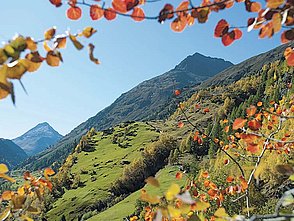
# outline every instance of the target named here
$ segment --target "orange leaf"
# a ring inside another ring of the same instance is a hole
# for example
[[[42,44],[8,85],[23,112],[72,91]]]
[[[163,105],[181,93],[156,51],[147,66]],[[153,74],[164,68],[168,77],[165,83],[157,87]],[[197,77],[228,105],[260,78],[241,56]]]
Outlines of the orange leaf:
[[[125,1],[123,0],[113,0],[112,3],[112,5],[114,9],[115,10],[121,13],[126,13],[127,11],[127,6]]]
[[[258,2],[252,2],[250,7],[250,11],[253,12],[259,12],[260,11],[262,7],[260,3]]]
[[[244,127],[244,126],[247,121],[247,120],[242,118],[239,118],[235,119],[235,120],[233,124],[233,130],[236,130],[240,128]]]
[[[90,10],[90,16],[92,19],[93,20],[97,20],[103,17],[104,16],[104,12],[102,8],[98,5],[91,5]]]
[[[72,20],[77,20],[81,17],[82,13],[82,12],[81,8],[80,8],[76,6],[74,7],[72,7],[68,8],[67,13],[67,17]]]
[[[143,9],[137,7],[135,8],[134,8],[132,13],[131,16],[135,21],[143,21],[145,19],[145,15]]]
[[[227,182],[230,183],[234,181],[234,177],[230,176],[229,175],[226,179]]]
[[[173,22],[172,21],[170,25],[172,30],[176,32],[182,32],[185,28],[187,24],[187,22],[186,17],[182,17],[184,16],[176,18]]]
[[[175,90],[174,92],[175,96],[179,96],[181,93],[181,91],[179,90]]]
[[[203,111],[205,113],[206,113],[210,112],[209,108],[205,108]]]
[[[284,0],[267,0],[267,7],[269,8],[273,8],[273,9],[277,8],[285,2]]]
[[[259,151],[259,147],[258,144],[256,144],[250,143],[247,147],[247,151],[251,152],[253,154],[257,153]]]
[[[224,165],[228,165],[230,161],[228,160],[230,159],[225,159],[224,161]]]
[[[261,107],[263,104],[260,100],[257,104],[258,107]]]
[[[254,105],[251,105],[250,107],[246,109],[246,112],[249,117],[254,115],[256,113],[257,109]]]
[[[228,32],[229,28],[229,25],[227,21],[223,19],[221,20],[220,20],[215,28],[214,35],[216,37],[221,37]]]
[[[290,29],[292,30],[287,30],[282,33],[281,37],[281,41],[282,43],[286,43],[290,41],[293,41],[294,39],[294,29]]]
[[[209,177],[209,173],[206,171],[202,172],[202,175],[200,175],[204,178],[205,178]]]
[[[209,196],[214,197],[217,195],[217,190],[211,189],[210,188],[207,192]]]
[[[294,52],[292,48],[290,47],[286,48],[286,49],[284,53],[284,55],[287,61],[287,65],[292,66],[294,66]]]
[[[180,121],[179,123],[178,121],[178,127],[181,128],[184,126],[184,123]]]
[[[114,20],[116,17],[116,12],[111,8],[107,8],[109,9],[105,9],[104,12],[104,17],[108,20]]]
[[[46,168],[44,171],[44,176],[48,181],[49,177],[50,176],[55,174],[54,170],[50,168]]]
[[[12,194],[12,192],[10,191],[4,191],[1,196],[1,199],[6,201],[11,200]]]
[[[183,173],[179,172],[177,172],[176,175],[176,179],[180,179],[178,180],[182,179]]]
[[[229,132],[230,126],[228,125],[229,126],[225,126],[224,130],[227,134]]]
[[[49,0],[51,4],[55,5],[56,7],[60,7],[62,4],[62,0]]]
[[[248,122],[248,126],[251,130],[256,131],[260,129],[262,125],[261,124],[260,122],[255,119],[252,120]]]

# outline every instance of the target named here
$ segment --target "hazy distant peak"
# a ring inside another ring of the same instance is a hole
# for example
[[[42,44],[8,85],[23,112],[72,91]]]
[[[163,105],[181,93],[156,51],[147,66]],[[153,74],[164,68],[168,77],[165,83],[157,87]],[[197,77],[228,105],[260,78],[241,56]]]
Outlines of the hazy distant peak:
[[[56,131],[56,130],[52,128],[48,122],[42,122],[37,125],[19,137],[18,137],[12,140],[23,149],[24,149],[27,154],[29,155],[33,155],[44,150],[45,149],[54,144],[62,138],[63,136]]]

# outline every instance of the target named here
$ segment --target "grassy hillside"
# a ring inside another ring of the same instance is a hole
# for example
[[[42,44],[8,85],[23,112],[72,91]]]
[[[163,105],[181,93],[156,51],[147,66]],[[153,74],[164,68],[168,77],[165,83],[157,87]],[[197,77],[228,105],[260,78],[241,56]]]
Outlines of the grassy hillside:
[[[124,217],[126,217],[134,213],[136,201],[140,198],[140,194],[141,190],[138,190],[120,202],[111,207],[105,211],[98,214],[90,218],[89,221],[106,220],[118,221],[122,221]],[[156,178],[159,180],[160,184],[160,188],[155,188],[147,184],[145,185],[144,189],[149,193],[152,195],[163,195],[163,194],[168,188],[172,183],[178,183],[179,185],[183,184],[184,180],[175,180],[175,176],[179,169],[175,166],[167,166],[167,167],[161,170],[156,174]]]
[[[122,173],[124,165],[139,157],[146,144],[158,138],[159,133],[145,123],[134,123],[127,125],[122,125],[117,127],[112,131],[95,133],[89,139],[92,149],[79,150],[77,149],[68,159],[74,159],[73,165],[69,168],[68,175],[73,181],[70,188],[65,190],[64,195],[54,203],[53,207],[48,213],[49,220],[60,220],[61,216],[65,214],[66,220],[72,220],[77,218],[79,214],[83,214],[92,207],[98,202],[103,200],[107,203],[107,198],[111,197],[108,190],[112,182],[114,182]],[[117,137],[116,143],[114,143],[115,137]]]

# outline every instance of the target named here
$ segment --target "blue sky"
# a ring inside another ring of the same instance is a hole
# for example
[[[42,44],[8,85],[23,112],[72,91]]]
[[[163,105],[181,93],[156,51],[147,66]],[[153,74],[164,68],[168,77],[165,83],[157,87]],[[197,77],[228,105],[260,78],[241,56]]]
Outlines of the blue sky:
[[[5,1],[1,3],[2,10],[0,16],[1,23],[0,36],[0,42],[7,41],[17,33],[37,39],[42,38],[44,31],[52,26],[56,26],[59,34],[69,29],[75,32],[91,25],[99,31],[89,40],[96,45],[95,54],[101,61],[101,65],[97,66],[88,60],[87,50],[77,51],[69,44],[63,52],[64,63],[59,68],[51,68],[44,63],[38,72],[27,73],[22,80],[29,94],[25,94],[18,82],[15,82],[16,94],[16,107],[12,103],[10,98],[0,101],[0,137],[9,138],[17,137],[40,122],[47,121],[63,135],[110,104],[122,93],[127,91],[141,82],[163,73],[171,69],[187,56],[196,52],[215,57],[223,58],[234,63],[238,63],[252,56],[266,51],[280,45],[279,36],[275,36],[271,39],[259,40],[257,31],[248,33],[244,29],[243,38],[228,47],[224,47],[219,39],[213,37],[214,28],[218,20],[224,18],[234,26],[246,25],[248,18],[255,15],[245,12],[243,3],[223,12],[213,13],[206,24],[202,25],[197,23],[181,33],[174,33],[169,27],[169,22],[161,25],[156,21],[146,21],[137,23],[128,18],[120,17],[111,22],[105,20],[91,21],[88,8],[83,8],[83,17],[78,21],[70,21],[65,16],[66,6],[56,8],[50,4],[48,0],[32,0],[28,1],[17,0],[13,1]],[[163,0],[158,3],[149,4],[145,9],[146,14],[156,15],[167,1]],[[169,0],[176,6],[180,1],[175,0]]]

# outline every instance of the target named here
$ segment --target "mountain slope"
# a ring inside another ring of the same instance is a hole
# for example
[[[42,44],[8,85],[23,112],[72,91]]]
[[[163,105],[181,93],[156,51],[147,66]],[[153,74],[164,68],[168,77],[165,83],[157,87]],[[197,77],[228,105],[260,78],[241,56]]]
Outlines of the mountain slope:
[[[113,104],[101,111],[95,116],[89,119],[74,129],[52,148],[27,161],[27,166],[31,168],[36,169],[48,166],[48,164],[65,159],[70,152],[75,146],[83,134],[93,127],[98,130],[105,129],[111,126],[130,120],[160,119],[163,116],[154,114],[159,113],[166,108],[164,104],[168,103],[172,95],[174,88],[180,88],[193,85],[198,84],[232,65],[232,63],[222,59],[207,57],[197,53],[193,55],[189,56],[173,69],[159,76],[143,82],[126,93],[122,94]]]
[[[0,163],[4,163],[8,165],[9,168],[13,168],[14,167],[22,161],[28,157],[24,150],[20,148],[20,147],[10,140],[6,139],[0,139]]]
[[[53,145],[62,138],[62,135],[61,135],[56,131],[46,122],[39,124],[33,128],[31,129],[21,136],[14,139],[13,138],[13,142],[20,146],[29,156],[36,154],[44,150],[50,146],[51,145]]]
[[[256,71],[261,70],[264,65],[280,59],[283,60],[285,59],[283,54],[284,54],[285,49],[290,46],[292,47],[294,46],[294,42],[290,42],[290,43],[282,45],[273,49],[269,51],[253,57],[242,62],[236,65],[230,67],[211,78],[204,82],[202,83],[200,87],[203,88],[214,85],[222,85],[231,83],[236,81],[242,78],[243,77],[249,76],[256,73]]]

